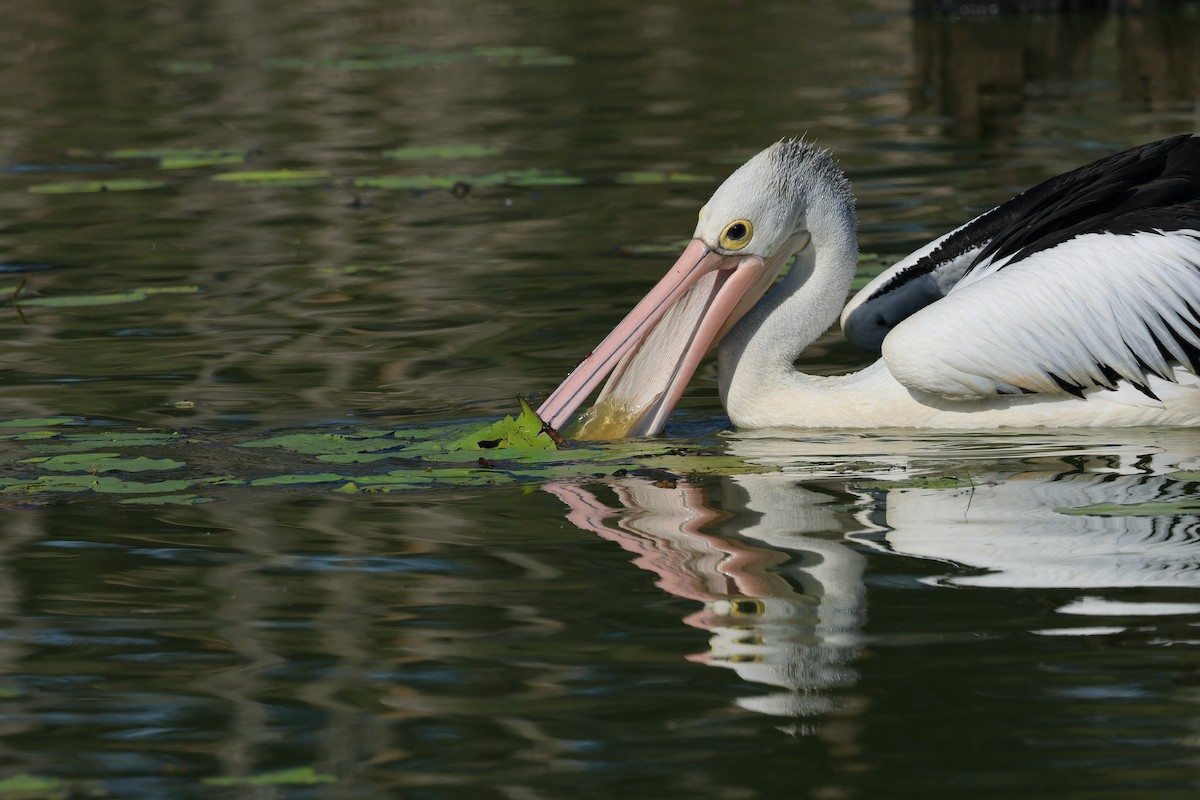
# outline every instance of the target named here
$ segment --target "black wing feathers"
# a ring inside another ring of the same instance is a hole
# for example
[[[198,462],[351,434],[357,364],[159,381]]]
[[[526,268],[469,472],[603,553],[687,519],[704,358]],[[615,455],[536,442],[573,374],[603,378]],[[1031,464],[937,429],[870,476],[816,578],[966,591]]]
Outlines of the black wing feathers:
[[[876,298],[892,291],[985,244],[964,275],[980,265],[1012,255],[1010,263],[1083,234],[1104,231],[1127,233],[1143,230],[1174,230],[1200,227],[1200,138],[1184,134],[1117,153],[1043,182],[1004,203],[947,237],[938,247],[873,292]]]
[[[1011,220],[1009,227],[991,240],[974,261],[968,273],[978,265],[1011,256],[1010,263],[1084,234],[1106,231],[1118,233],[1200,227],[1200,138],[1182,135],[1127,150],[1049,180],[996,208]]]

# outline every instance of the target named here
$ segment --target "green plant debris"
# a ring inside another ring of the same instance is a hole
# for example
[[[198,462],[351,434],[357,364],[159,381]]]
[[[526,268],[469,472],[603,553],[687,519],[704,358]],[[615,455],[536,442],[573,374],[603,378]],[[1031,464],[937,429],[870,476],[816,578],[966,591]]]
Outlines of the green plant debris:
[[[481,158],[494,156],[502,154],[503,149],[473,144],[451,145],[416,146],[391,149],[382,153],[383,157],[396,160],[458,159]]]
[[[57,426],[79,421],[77,417],[63,416],[58,417],[36,418],[21,418],[3,421],[0,421],[0,427],[48,427]]]
[[[621,184],[642,185],[673,183],[713,183],[716,179],[710,176],[675,172],[643,171],[633,171],[616,174],[614,181]]]
[[[348,480],[348,476],[334,473],[301,473],[295,474],[273,476],[253,480],[248,483],[252,486],[285,486],[342,482]]]
[[[105,494],[131,494],[178,493],[199,484],[216,483],[241,483],[227,479],[205,478],[168,480],[153,482],[127,481],[115,476],[83,474],[67,474],[63,475],[41,475],[31,480],[13,479],[0,479],[0,494],[54,492],[95,492]]]
[[[51,432],[55,439],[51,447],[56,452],[85,452],[103,448],[125,448],[169,445],[186,441],[187,437],[181,434],[173,433],[138,431],[122,431],[78,432],[74,429],[69,432]]]
[[[239,446],[251,448],[280,447],[311,455],[324,455],[347,454],[376,452],[381,449],[393,449],[401,446],[392,431],[384,430],[364,430],[349,434],[329,433],[303,433],[289,434],[243,443]]]
[[[365,188],[418,191],[436,189],[450,189],[462,185],[470,187],[502,186],[527,187],[564,186],[580,185],[586,182],[581,178],[567,175],[558,170],[524,169],[499,172],[476,176],[464,175],[436,176],[432,175],[406,176],[363,177],[352,180],[353,187]]]
[[[61,436],[58,432],[50,430],[40,430],[36,431],[28,431],[17,433],[0,433],[0,441],[31,441],[51,439]]]
[[[549,451],[557,450],[556,445],[543,423],[534,410],[524,398],[519,398],[521,412],[516,417],[510,416],[482,428],[456,440],[450,444],[449,449],[460,450],[481,451],[510,448]]]
[[[0,800],[57,800],[80,796],[77,792],[78,784],[58,779],[27,774],[18,774],[0,780]]]
[[[203,783],[215,786],[268,786],[291,785],[311,785],[337,782],[337,778],[332,775],[316,772],[312,767],[301,767],[292,769],[247,776],[230,776],[208,777],[203,779]]]
[[[227,155],[196,157],[169,157],[160,159],[159,166],[164,169],[191,169],[209,166],[219,165],[236,164],[244,162],[246,155],[232,154]]]
[[[141,159],[158,160],[162,158],[193,156],[206,153],[222,153],[226,151],[215,151],[198,148],[153,147],[155,148],[120,148],[103,152],[104,157],[112,159]]]
[[[330,172],[323,170],[301,170],[282,169],[278,170],[247,171],[220,173],[212,176],[213,180],[235,183],[242,186],[265,187],[308,187],[328,184],[331,180]]]
[[[1156,516],[1168,516],[1200,513],[1200,498],[1191,498],[1173,501],[1152,501],[1141,503],[1124,504],[1116,503],[1102,503],[1079,507],[1055,508],[1056,512],[1067,515],[1080,516],[1129,517]]]
[[[335,491],[349,493],[416,491],[598,478],[646,468],[668,470],[681,474],[731,474],[766,470],[727,454],[682,450],[666,444],[633,439],[579,447],[556,447],[529,404],[522,401],[520,413],[488,425],[445,424],[407,428],[311,429],[236,442],[165,431],[141,429],[122,430],[74,417],[27,418],[0,423],[0,439],[7,442],[9,456],[0,475],[0,495],[6,505],[52,503],[56,497],[83,494],[114,495],[114,500],[137,505],[185,506],[218,501],[220,487],[238,487],[240,491]],[[227,466],[217,475],[206,464],[215,459]]]
[[[41,307],[62,308],[111,305],[143,301],[153,296],[164,295],[195,294],[201,292],[198,286],[169,286],[167,287],[147,287],[127,290],[115,293],[88,295],[71,295],[36,297],[27,299],[21,298],[15,303],[23,307]]]
[[[969,476],[948,476],[916,476],[893,480],[855,480],[853,484],[855,489],[861,490],[931,489],[936,490],[969,488],[975,486]]]
[[[182,462],[167,458],[123,457],[118,453],[92,453],[88,452],[49,456],[43,456],[21,459],[16,463],[37,465],[41,469],[66,472],[79,471],[86,471],[94,474],[104,472],[134,472],[176,469],[186,465]]]
[[[29,192],[41,194],[71,194],[134,191],[158,189],[168,186],[165,180],[129,178],[113,178],[104,180],[55,182],[51,183],[35,184],[28,187]]]
[[[214,498],[193,494],[168,494],[166,495],[151,495],[126,498],[118,501],[122,504],[135,505],[172,505],[189,506],[215,502]]]

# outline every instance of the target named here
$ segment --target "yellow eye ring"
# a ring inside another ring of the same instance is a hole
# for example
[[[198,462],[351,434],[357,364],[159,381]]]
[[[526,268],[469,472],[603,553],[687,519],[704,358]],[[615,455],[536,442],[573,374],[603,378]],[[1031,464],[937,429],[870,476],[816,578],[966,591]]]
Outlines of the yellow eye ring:
[[[732,222],[725,227],[719,238],[720,247],[727,250],[735,251],[744,248],[751,240],[753,233],[753,227],[750,221],[744,219],[740,219]]]

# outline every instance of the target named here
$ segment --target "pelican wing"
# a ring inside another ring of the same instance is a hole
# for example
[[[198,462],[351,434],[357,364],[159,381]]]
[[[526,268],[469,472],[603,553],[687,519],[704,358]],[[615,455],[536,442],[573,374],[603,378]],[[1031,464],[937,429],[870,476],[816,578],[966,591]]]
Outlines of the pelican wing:
[[[1082,235],[1110,230],[1130,231],[1154,229],[1130,227],[1165,218],[1168,229],[1185,227],[1192,212],[1177,209],[1200,197],[1200,138],[1182,135],[1118,153],[1043,182],[925,246],[873,280],[853,298],[842,313],[841,324],[848,338],[866,349],[878,349],[889,332],[906,318],[945,296],[966,276],[1002,268]]]
[[[1190,227],[1170,229],[1170,220],[1159,220],[1164,228],[1120,232],[1124,225],[1143,225],[1142,212],[1115,218],[1109,231],[1082,234],[1048,248],[1004,257],[960,280],[942,300],[924,308],[896,326],[883,341],[883,357],[893,375],[907,387],[951,399],[973,399],[996,394],[1039,393],[1082,396],[1089,387],[1115,389],[1118,381],[1127,380],[1150,396],[1149,375],[1172,381],[1176,364],[1200,374],[1200,200],[1177,209],[1181,224],[1190,213]]]

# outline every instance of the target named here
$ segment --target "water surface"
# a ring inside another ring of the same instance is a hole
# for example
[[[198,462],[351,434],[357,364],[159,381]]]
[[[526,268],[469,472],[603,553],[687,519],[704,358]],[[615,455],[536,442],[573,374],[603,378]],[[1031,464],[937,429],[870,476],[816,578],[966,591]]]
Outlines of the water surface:
[[[277,435],[450,428],[514,411],[514,394],[548,391],[668,266],[707,195],[738,162],[780,137],[805,134],[837,153],[859,196],[861,249],[894,259],[1036,181],[1125,146],[1196,128],[1200,115],[1200,14],[1185,4],[1142,14],[978,18],[912,17],[900,2],[336,3],[315,1],[188,5],[67,3],[11,8],[0,36],[0,294],[5,295],[0,418],[33,421],[0,429],[1,479],[25,479],[32,458],[80,451],[180,461],[128,474],[98,458],[63,474],[127,481],[213,479],[172,494],[181,505],[98,491],[0,492],[0,777],[43,780],[31,795],[370,797],[915,797],[1192,798],[1199,788],[1200,436],[1189,431],[727,434],[711,365],[702,371],[658,447],[733,453],[757,470],[534,479],[370,494],[338,492],[334,482],[279,488],[245,480],[334,469],[294,450],[239,447]],[[833,372],[866,362],[832,332],[806,357],[805,368]],[[362,476],[397,467],[386,460],[336,466]]]

